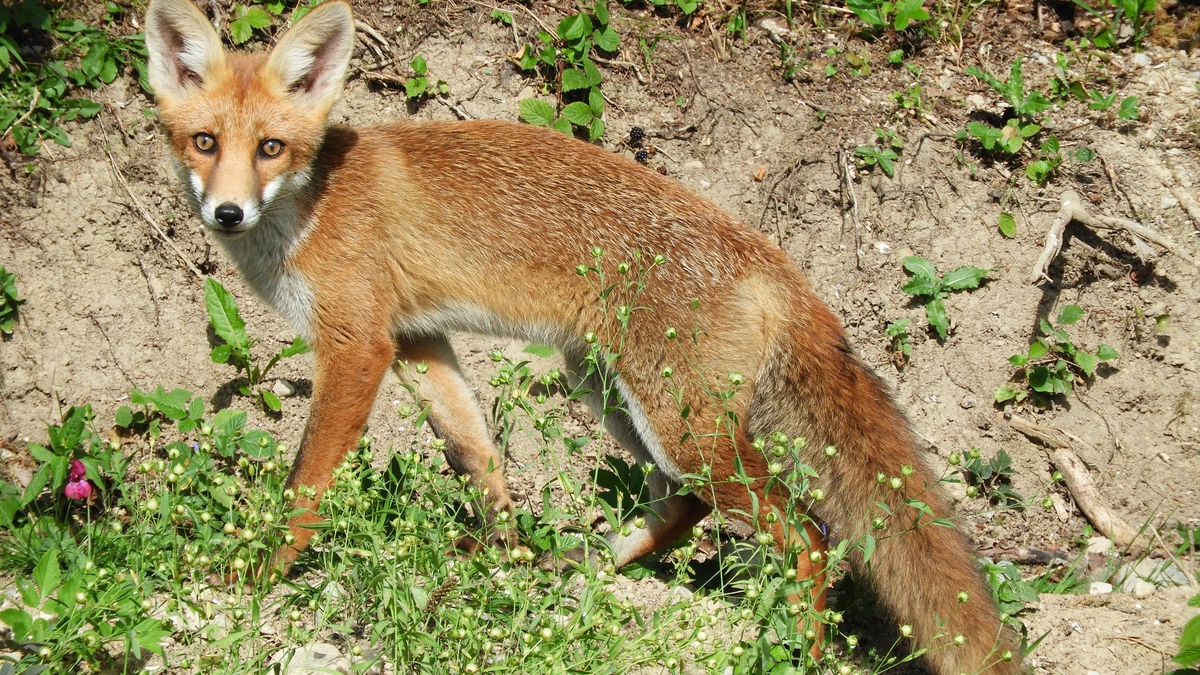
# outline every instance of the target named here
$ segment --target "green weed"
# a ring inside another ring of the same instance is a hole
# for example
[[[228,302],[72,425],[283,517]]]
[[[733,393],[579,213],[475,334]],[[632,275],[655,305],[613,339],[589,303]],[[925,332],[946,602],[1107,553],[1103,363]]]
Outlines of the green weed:
[[[212,349],[211,358],[214,363],[232,363],[239,373],[245,373],[247,383],[238,388],[243,396],[257,396],[268,409],[278,412],[281,408],[281,401],[270,389],[254,389],[264,382],[269,371],[281,359],[306,353],[311,350],[303,338],[297,336],[292,343],[277,352],[262,367],[251,355],[251,349],[255,342],[247,333],[234,298],[217,280],[208,278],[205,285],[205,303],[213,331],[224,342]]]
[[[1171,660],[1180,665],[1184,668],[1171,671],[1166,675],[1194,675],[1199,672],[1196,668],[1200,665],[1200,615],[1192,617],[1185,625],[1178,640],[1178,653]],[[1189,607],[1200,608],[1200,594],[1196,594],[1187,603]]]
[[[19,298],[15,283],[16,274],[8,273],[4,265],[0,265],[0,334],[11,335],[14,327],[19,317],[19,307],[26,301]]]
[[[909,281],[902,287],[903,291],[924,303],[927,319],[936,332],[940,341],[944,341],[949,334],[949,320],[942,300],[952,292],[976,289],[987,274],[987,270],[971,266],[963,266],[939,276],[933,264],[927,260],[919,257],[909,256],[902,261],[903,267],[910,276]]]
[[[25,0],[14,5],[0,5],[0,139],[10,135],[20,153],[36,154],[42,139],[50,139],[64,147],[72,144],[61,125],[72,120],[95,117],[102,107],[89,99],[72,96],[74,88],[95,88],[112,82],[121,72],[131,69],[137,72],[140,85],[148,92],[145,49],[142,34],[118,37],[47,8],[41,0]],[[51,42],[54,46],[38,59],[24,57],[18,45],[41,39]],[[107,14],[110,20],[122,10],[109,2]]]
[[[897,368],[901,368],[907,364],[911,356],[912,346],[907,329],[911,319],[904,318],[889,323],[885,331],[885,336],[891,339],[891,359]]]
[[[996,390],[994,397],[996,401],[1002,403],[1008,401],[1022,402],[1030,397],[1031,393],[1039,395],[1032,398],[1035,403],[1045,406],[1047,398],[1070,393],[1077,374],[1090,379],[1100,362],[1118,358],[1117,350],[1104,343],[1099,344],[1094,354],[1075,346],[1065,328],[1083,318],[1084,312],[1079,306],[1071,304],[1062,308],[1054,325],[1044,319],[1039,320],[1039,335],[1031,345],[1026,353],[1013,355],[1009,359],[1009,364],[1019,369],[1013,378],[1022,386],[1003,385]]]
[[[554,35],[539,30],[538,37],[543,46],[537,51],[529,45],[525,46],[517,59],[519,67],[525,71],[544,67],[558,74],[557,89],[564,97],[583,98],[566,104],[558,115],[551,104],[535,99],[525,99],[519,102],[520,118],[531,124],[550,127],[568,134],[573,133],[573,125],[586,130],[589,140],[595,141],[604,135],[605,125],[603,118],[605,103],[600,87],[603,77],[591,58],[593,50],[609,53],[616,52],[620,45],[620,35],[609,25],[610,15],[606,2],[598,2],[587,11],[569,15],[560,21]]]
[[[911,25],[928,20],[931,15],[924,9],[922,0],[898,0],[894,3],[890,0],[847,0],[847,7],[864,23],[873,31],[877,32],[887,30],[904,31]]]
[[[1019,509],[1023,508],[1024,498],[1011,487],[1011,480],[1014,473],[1010,456],[1002,449],[990,460],[984,460],[978,449],[972,448],[967,454],[965,460],[961,460],[963,469],[963,475],[967,484],[967,495],[971,497],[982,496],[1002,508],[1014,507]],[[950,464],[955,465],[959,462],[952,459]]]

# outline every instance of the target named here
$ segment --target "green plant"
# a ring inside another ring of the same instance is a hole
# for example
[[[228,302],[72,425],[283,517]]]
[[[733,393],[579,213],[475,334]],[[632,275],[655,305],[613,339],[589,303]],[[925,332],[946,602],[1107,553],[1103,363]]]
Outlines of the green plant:
[[[971,266],[962,266],[939,277],[933,264],[927,260],[919,257],[910,256],[903,259],[902,265],[911,278],[901,289],[924,304],[929,324],[935,329],[940,341],[944,341],[949,332],[949,322],[943,302],[949,293],[977,288],[987,274],[987,270]]]
[[[1040,144],[1037,154],[1037,158],[1026,165],[1026,175],[1033,182],[1039,185],[1044,185],[1059,167],[1062,161],[1059,143],[1056,137],[1050,137]]]
[[[1200,672],[1197,668],[1200,664],[1200,615],[1192,617],[1185,625],[1178,639],[1178,653],[1171,660],[1179,664],[1184,668],[1171,671],[1166,675],[1195,675]],[[1188,607],[1200,608],[1200,593],[1187,600]]]
[[[1122,99],[1118,112],[1118,117],[1125,120],[1137,120],[1139,117],[1139,99],[1135,96],[1130,96]]]
[[[957,135],[958,140],[963,141],[972,138],[978,140],[984,149],[990,152],[999,149],[1015,155],[1022,147],[1026,139],[1030,138],[1041,131],[1041,126],[1031,123],[1023,124],[1015,118],[1008,120],[1004,126],[998,129],[982,123],[974,121],[969,122],[964,133],[961,129]]]
[[[999,214],[998,221],[998,229],[1005,238],[1014,238],[1016,234],[1016,225],[1015,218],[1009,213],[1003,212]]]
[[[1009,78],[1004,82],[987,72],[975,67],[970,67],[966,69],[967,74],[971,75],[992,87],[1010,106],[1014,114],[1021,120],[1030,121],[1034,116],[1050,107],[1051,103],[1044,95],[1037,91],[1026,92],[1024,87],[1022,59],[1018,57],[1012,65]]]
[[[1154,13],[1157,6],[1157,0],[1108,0],[1108,4],[1117,10],[1114,16],[1108,9],[1096,9],[1081,0],[1072,1],[1099,21],[1101,28],[1089,37],[1096,46],[1105,49],[1111,49],[1117,47],[1119,43],[1117,36],[1121,33],[1121,28],[1123,21],[1130,26],[1130,38],[1134,45],[1135,50],[1140,51],[1143,42],[1153,27],[1155,20]]]
[[[536,99],[524,99],[518,103],[521,119],[531,124],[551,127],[568,134],[573,132],[572,124],[587,130],[588,139],[594,141],[602,137],[605,129],[603,118],[605,103],[600,87],[604,78],[590,57],[593,49],[610,53],[619,50],[621,36],[609,25],[610,15],[605,2],[597,2],[590,10],[570,15],[560,21],[553,36],[541,30],[537,36],[544,46],[535,53],[532,47],[525,45],[517,59],[519,67],[526,70],[534,69],[541,65],[553,69],[558,75],[558,90],[564,97],[583,98],[566,104],[558,117],[551,105]]]
[[[429,82],[426,77],[427,71],[427,64],[425,58],[419,54],[413,58],[410,64],[415,76],[406,80],[405,85],[406,97],[411,100],[423,98],[429,94]],[[437,80],[435,84],[436,92],[443,95],[449,92],[448,84],[442,80]]]
[[[1045,319],[1039,321],[1039,335],[1029,347],[1026,353],[1013,355],[1008,359],[1010,364],[1018,369],[1014,377],[1020,386],[1003,385],[996,390],[994,397],[997,402],[1024,401],[1031,392],[1048,397],[1070,394],[1077,373],[1086,378],[1091,378],[1100,362],[1118,358],[1118,352],[1107,344],[1099,343],[1095,354],[1076,347],[1064,327],[1074,324],[1084,316],[1084,311],[1077,305],[1072,304],[1062,308],[1054,325]]]
[[[0,334],[11,335],[14,326],[19,317],[19,306],[26,301],[18,298],[15,282],[15,274],[7,272],[6,267],[0,264]]]
[[[78,119],[94,117],[102,110],[100,105],[88,99],[70,96],[72,88],[95,88],[111,82],[125,69],[136,70],[142,89],[149,91],[146,75],[146,54],[141,34],[118,38],[78,20],[66,18],[48,9],[41,0],[25,0],[12,5],[0,5],[0,140],[10,135],[20,153],[36,154],[42,139],[50,139],[65,147],[72,143],[60,124]],[[28,40],[43,38],[55,45],[43,53],[32,52],[27,60],[18,46]],[[110,4],[108,14],[110,20],[119,8]]]
[[[228,30],[233,44],[240,45],[246,42],[252,37],[254,30],[260,30],[270,27],[273,22],[271,14],[279,14],[282,10],[281,3],[269,3],[268,8],[278,7],[279,11],[271,12],[259,6],[247,6],[236,2],[231,8],[233,20],[230,22]]]
[[[885,336],[891,339],[891,360],[899,369],[907,364],[911,356],[912,346],[907,329],[911,319],[904,318],[888,323],[885,332]]]
[[[895,169],[894,162],[899,158],[898,151],[903,151],[904,143],[903,137],[894,130],[885,128],[875,128],[877,141],[883,147],[871,146],[860,146],[855,149],[854,154],[861,159],[863,166],[868,167],[877,165],[889,178],[894,177]]]
[[[257,396],[266,407],[274,411],[281,410],[281,401],[270,389],[253,390],[265,380],[268,372],[279,360],[308,352],[310,346],[298,335],[292,343],[274,354],[263,367],[251,357],[251,349],[256,341],[249,337],[233,296],[216,279],[208,278],[205,287],[205,303],[214,333],[224,342],[212,349],[211,358],[214,363],[232,363],[239,373],[245,373],[247,383],[238,388],[243,396]]]
[[[1011,457],[1001,449],[992,459],[984,461],[978,448],[971,448],[962,464],[964,478],[967,485],[967,495],[973,497],[981,495],[1003,508],[1014,507],[1019,509],[1023,507],[1024,498],[1010,486],[1013,473]],[[959,463],[952,459],[951,465]]]
[[[930,16],[923,6],[923,0],[898,0],[894,2],[887,0],[848,0],[847,7],[864,23],[873,30],[878,31],[888,29],[902,31],[906,29],[912,24],[928,20]]]

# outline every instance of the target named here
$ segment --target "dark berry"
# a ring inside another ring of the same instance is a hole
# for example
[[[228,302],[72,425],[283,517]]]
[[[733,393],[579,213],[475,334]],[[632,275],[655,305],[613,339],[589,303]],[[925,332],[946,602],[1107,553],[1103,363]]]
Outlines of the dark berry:
[[[629,141],[631,145],[639,145],[645,137],[645,133],[644,129],[638,126],[635,126],[630,129],[629,136]]]
[[[664,176],[668,174],[667,168],[664,166],[660,166],[656,168],[659,174],[665,175]]]
[[[636,152],[634,157],[637,162],[644,164],[648,162],[649,158],[649,153],[645,150],[640,150]]]

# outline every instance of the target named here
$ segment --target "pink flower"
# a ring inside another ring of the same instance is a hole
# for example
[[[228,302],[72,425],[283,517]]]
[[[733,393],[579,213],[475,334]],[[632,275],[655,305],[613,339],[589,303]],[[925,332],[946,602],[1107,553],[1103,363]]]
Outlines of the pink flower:
[[[87,500],[92,494],[93,490],[93,486],[86,478],[86,467],[80,460],[73,460],[69,472],[69,479],[64,489],[64,493],[67,498],[74,500]]]
[[[64,493],[69,499],[76,500],[84,500],[89,498],[92,494],[93,488],[90,482],[86,480],[69,481],[64,488]]]

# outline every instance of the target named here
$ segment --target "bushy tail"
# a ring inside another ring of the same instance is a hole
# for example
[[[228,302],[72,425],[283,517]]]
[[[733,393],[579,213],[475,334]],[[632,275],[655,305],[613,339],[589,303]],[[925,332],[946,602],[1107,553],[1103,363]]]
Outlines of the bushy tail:
[[[813,507],[816,515],[830,526],[833,535],[856,543],[872,536],[877,544],[865,564],[859,552],[856,566],[871,579],[877,594],[898,625],[912,626],[913,648],[927,648],[926,660],[937,675],[956,675],[960,673],[1019,674],[1020,654],[1010,630],[1002,627],[998,613],[976,567],[974,551],[964,535],[948,524],[953,511],[937,480],[921,460],[908,425],[881,380],[852,353],[834,316],[823,306],[812,303],[802,308],[807,320],[795,323],[785,361],[788,382],[783,387],[799,419],[794,419],[796,434],[806,434],[814,451],[833,444],[839,452],[831,458],[818,451],[806,460],[819,471],[818,485],[828,497]]]

